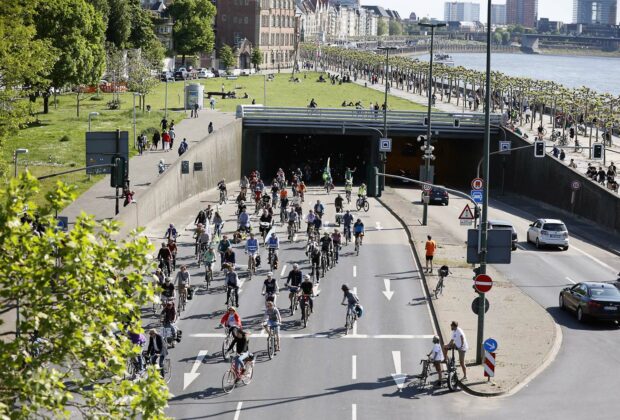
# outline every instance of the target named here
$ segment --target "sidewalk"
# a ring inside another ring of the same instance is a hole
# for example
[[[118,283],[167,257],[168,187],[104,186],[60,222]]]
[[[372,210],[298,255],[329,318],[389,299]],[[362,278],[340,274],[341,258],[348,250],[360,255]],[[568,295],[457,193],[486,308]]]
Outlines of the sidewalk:
[[[438,245],[433,274],[420,273],[428,289],[433,291],[438,280],[437,269],[444,264],[450,267],[451,273],[441,296],[430,301],[444,344],[451,338],[450,322],[456,319],[468,338],[469,348],[466,358],[468,380],[462,386],[470,394],[482,396],[495,396],[515,391],[552,358],[561,340],[561,331],[544,309],[490,266],[488,270],[493,279],[493,305],[485,320],[485,338],[493,336],[501,345],[496,353],[496,375],[490,382],[483,375],[483,366],[475,365],[477,317],[471,310],[471,302],[477,295],[473,289],[471,265],[465,263],[466,244],[460,241],[447,229],[443,227],[441,220],[435,220],[431,211],[428,226],[421,226],[422,206],[413,204],[396,190],[387,187],[380,199],[406,227],[419,261],[424,266],[424,247],[427,235],[431,235]],[[463,374],[458,366],[459,378]]]
[[[147,151],[141,156],[137,155],[129,160],[129,171],[130,187],[135,193],[135,199],[139,202],[141,193],[145,191],[158,176],[157,166],[160,159],[164,159],[167,166],[178,159],[177,147],[183,138],[187,139],[190,148],[207,136],[207,127],[209,122],[213,122],[215,131],[228,124],[236,118],[234,113],[226,113],[204,109],[199,112],[198,118],[187,118],[175,125],[176,138],[173,149],[168,153],[160,149],[156,151]],[[112,219],[115,214],[115,189],[110,186],[110,178],[108,174],[104,179],[95,184],[81,195],[71,204],[62,211],[61,215],[69,218],[69,225],[73,224],[77,216],[84,212],[95,216],[96,220]],[[174,119],[174,113],[169,113],[169,120]],[[120,199],[120,209],[123,205],[123,199]]]

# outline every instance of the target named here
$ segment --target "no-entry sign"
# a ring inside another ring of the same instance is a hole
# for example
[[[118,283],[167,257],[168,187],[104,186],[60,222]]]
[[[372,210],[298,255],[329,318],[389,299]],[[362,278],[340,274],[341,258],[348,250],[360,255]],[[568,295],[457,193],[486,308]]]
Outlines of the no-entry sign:
[[[474,286],[477,292],[482,293],[486,293],[490,291],[493,283],[491,277],[485,274],[480,274],[475,278],[474,285]]]

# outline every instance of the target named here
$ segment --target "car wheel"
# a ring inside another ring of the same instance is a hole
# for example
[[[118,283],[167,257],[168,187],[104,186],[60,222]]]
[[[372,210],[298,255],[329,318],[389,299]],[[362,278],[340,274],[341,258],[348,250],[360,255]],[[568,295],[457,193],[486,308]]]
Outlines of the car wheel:
[[[560,293],[559,298],[559,308],[563,310],[567,310],[566,309],[564,302],[563,296]]]
[[[576,312],[577,320],[580,322],[584,322],[585,319],[582,308],[580,307],[578,307]]]
[[[535,244],[537,249],[540,249],[541,247],[540,243],[538,238],[536,238]]]

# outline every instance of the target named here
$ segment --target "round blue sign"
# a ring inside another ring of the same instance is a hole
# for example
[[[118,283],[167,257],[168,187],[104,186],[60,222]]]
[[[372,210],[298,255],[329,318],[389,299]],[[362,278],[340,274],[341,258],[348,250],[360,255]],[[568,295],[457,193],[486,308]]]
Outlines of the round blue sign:
[[[483,344],[484,349],[488,352],[491,353],[496,351],[498,347],[498,345],[497,341],[491,338],[490,338],[486,340],[485,340]]]

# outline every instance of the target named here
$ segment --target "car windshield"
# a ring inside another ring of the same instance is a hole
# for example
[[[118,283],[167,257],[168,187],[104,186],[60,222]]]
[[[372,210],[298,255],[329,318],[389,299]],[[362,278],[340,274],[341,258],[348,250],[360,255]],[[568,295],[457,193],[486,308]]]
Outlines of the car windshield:
[[[492,229],[511,229],[512,231],[512,226],[508,225],[494,224],[492,225]]]
[[[543,227],[544,230],[558,232],[562,232],[567,230],[564,224],[560,223],[546,223]]]
[[[608,287],[591,287],[590,290],[590,295],[595,298],[606,297],[620,297],[620,292],[616,287],[610,286]]]

